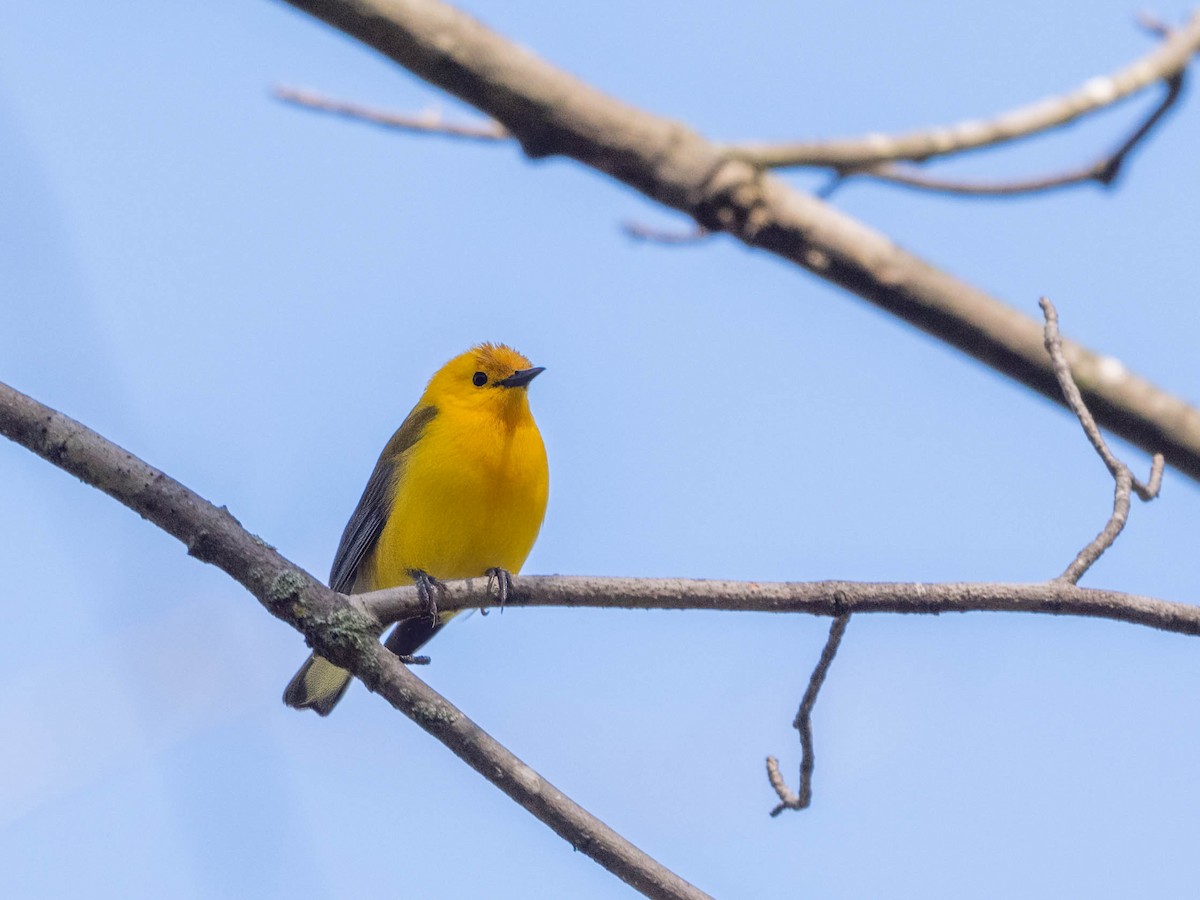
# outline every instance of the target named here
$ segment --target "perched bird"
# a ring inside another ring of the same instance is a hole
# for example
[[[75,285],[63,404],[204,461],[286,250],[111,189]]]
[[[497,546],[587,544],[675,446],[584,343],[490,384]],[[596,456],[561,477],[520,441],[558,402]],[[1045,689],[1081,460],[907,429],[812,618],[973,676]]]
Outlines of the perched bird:
[[[528,405],[527,386],[544,368],[532,366],[524,356],[506,345],[483,343],[449,361],[432,377],[422,396],[386,446],[341,537],[328,584],[341,593],[358,593],[414,583],[431,599],[439,580],[497,576],[503,598],[512,573],[519,571],[535,541],[543,519],[548,495],[548,468],[543,442]],[[289,683],[282,698],[287,705],[328,716],[352,680],[350,673],[313,653]],[[396,625],[385,645],[399,655],[410,655],[441,629],[454,613],[406,618]]]

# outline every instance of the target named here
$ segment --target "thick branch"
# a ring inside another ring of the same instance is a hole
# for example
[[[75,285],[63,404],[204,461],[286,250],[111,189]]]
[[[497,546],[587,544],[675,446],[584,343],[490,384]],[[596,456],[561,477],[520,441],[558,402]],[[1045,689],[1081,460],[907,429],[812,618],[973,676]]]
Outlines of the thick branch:
[[[914,162],[984,148],[1057,129],[1091,113],[1110,106],[1162,80],[1168,80],[1184,70],[1193,55],[1200,51],[1200,12],[1196,12],[1184,27],[1169,32],[1163,42],[1147,55],[1110,75],[1093,78],[1069,93],[1044,99],[985,120],[970,120],[952,125],[897,135],[874,134],[848,139],[773,144],[745,143],[729,146],[730,153],[755,165],[770,168],[805,166],[826,167],[847,171],[903,160]]]
[[[1041,324],[905,251],[882,234],[742,161],[727,158],[722,149],[680,124],[651,115],[610,98],[492,32],[467,15],[436,0],[288,0],[373,47],[420,76],[479,108],[513,134],[530,156],[564,155],[589,165],[694,218],[703,229],[726,231],[751,246],[765,249],[855,293],[1060,403],[1058,385],[1041,348]],[[1104,427],[1149,450],[1162,450],[1169,463],[1200,479],[1200,412],[1131,373],[1120,364],[1072,343],[1064,348],[1088,404]],[[1200,16],[1162,45],[1158,52],[1183,61],[1200,29]],[[1148,84],[1162,75],[1157,69],[1145,76]]]
[[[185,543],[191,556],[216,565],[248,589],[270,612],[304,633],[313,649],[352,672],[372,691],[379,694],[571,844],[648,897],[699,900],[708,896],[639,850],[536,773],[410,671],[377,641],[382,626],[356,598],[335,594],[242,527],[224,508],[217,508],[176,481],[77,422],[54,411],[6,385],[0,384],[0,433],[101,490]]]

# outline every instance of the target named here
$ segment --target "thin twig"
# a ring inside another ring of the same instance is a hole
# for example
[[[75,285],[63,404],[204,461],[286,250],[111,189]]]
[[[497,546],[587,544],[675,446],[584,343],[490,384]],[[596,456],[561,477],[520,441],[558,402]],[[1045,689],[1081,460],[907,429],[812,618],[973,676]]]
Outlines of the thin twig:
[[[1186,69],[1164,80],[1167,89],[1161,101],[1113,151],[1087,165],[1057,173],[1025,179],[989,181],[951,179],[928,175],[910,166],[891,164],[839,172],[833,186],[848,178],[862,177],[930,192],[967,196],[1015,196],[1046,192],[1092,182],[1108,187],[1115,183],[1127,159],[1177,102],[1184,85]],[[823,197],[832,192],[827,190]]]
[[[812,673],[793,724],[798,731],[802,754],[798,795],[788,788],[779,768],[778,760],[774,757],[767,757],[768,780],[778,795],[780,802],[770,813],[773,818],[786,809],[802,810],[810,806],[812,794],[812,778],[815,762],[811,720],[811,716],[818,694],[839,647],[850,617],[848,613],[835,616],[831,624],[828,637],[818,662]]]
[[[660,229],[630,220],[621,223],[621,229],[630,238],[634,240],[665,245],[685,245],[699,243],[712,236],[713,232],[701,226],[697,226],[687,231]]]
[[[475,123],[459,123],[445,121],[439,112],[433,111],[412,115],[402,114],[353,102],[338,100],[310,90],[277,85],[272,92],[278,100],[314,111],[323,112],[392,129],[478,141],[495,142],[511,140],[511,134],[493,119]]]
[[[1068,407],[1077,416],[1086,435],[1112,475],[1116,477],[1120,469],[1127,468],[1109,449],[1090,411],[1087,407],[1073,376],[1064,351],[1063,342],[1058,326],[1058,315],[1053,303],[1045,296],[1038,301],[1045,318],[1044,342],[1051,359],[1054,372],[1058,380]],[[1142,500],[1152,500],[1157,494],[1161,479],[1162,462],[1158,458],[1161,454],[1155,454],[1150,481],[1147,486],[1133,478],[1133,484]]]
[[[806,167],[827,167],[842,170],[854,170],[902,160],[918,162],[1022,139],[1067,125],[1083,116],[1108,107],[1158,81],[1164,81],[1183,70],[1200,47],[1200,12],[1194,13],[1185,25],[1166,34],[1164,40],[1144,57],[1107,76],[1094,77],[1068,94],[1049,98],[1003,113],[983,122],[975,119],[952,125],[897,135],[874,134],[855,138],[774,144],[748,143],[729,145],[726,149],[737,158],[763,168]],[[1155,32],[1160,28],[1142,21],[1143,26]]]
[[[1134,478],[1129,467],[1112,453],[1082,397],[1068,364],[1058,326],[1058,315],[1053,303],[1044,296],[1039,302],[1045,318],[1044,343],[1067,405],[1078,419],[1088,439],[1115,480],[1113,512],[1102,531],[1081,551],[1057,580],[1076,584],[1082,576],[1115,541],[1123,529],[1129,515],[1131,489],[1144,501],[1154,499],[1159,493],[1165,463],[1162,454],[1154,454],[1148,483],[1144,484]]]

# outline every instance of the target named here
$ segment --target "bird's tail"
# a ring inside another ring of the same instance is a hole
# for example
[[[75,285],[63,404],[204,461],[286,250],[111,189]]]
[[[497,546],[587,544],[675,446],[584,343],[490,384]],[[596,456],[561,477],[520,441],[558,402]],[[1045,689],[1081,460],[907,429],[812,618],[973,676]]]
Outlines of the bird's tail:
[[[314,653],[306,661],[287,685],[283,697],[285,704],[296,709],[310,708],[322,716],[327,716],[344,694],[350,683],[352,677],[350,673]]]
[[[314,653],[309,657],[286,687],[283,697],[285,704],[296,709],[312,709],[322,716],[327,716],[341,699],[353,678],[350,673]],[[385,646],[395,654],[403,656],[411,655],[437,633],[455,613],[445,613],[435,622],[428,616],[419,616],[401,620],[388,637]]]

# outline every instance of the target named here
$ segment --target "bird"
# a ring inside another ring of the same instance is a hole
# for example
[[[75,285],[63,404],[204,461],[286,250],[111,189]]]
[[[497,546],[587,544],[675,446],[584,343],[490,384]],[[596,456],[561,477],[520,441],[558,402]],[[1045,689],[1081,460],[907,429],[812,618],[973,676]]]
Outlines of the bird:
[[[399,656],[409,657],[443,627],[455,613],[437,613],[434,598],[442,581],[487,576],[498,580],[501,602],[506,599],[512,574],[520,571],[541,529],[548,498],[549,475],[545,447],[528,402],[528,384],[544,370],[508,345],[484,342],[450,360],[433,375],[419,400],[385,446],[341,538],[331,568],[329,586],[340,593],[359,593],[415,583],[433,613],[402,619],[384,644]],[[287,685],[282,699],[288,706],[328,715],[344,694],[353,676],[314,652]]]

